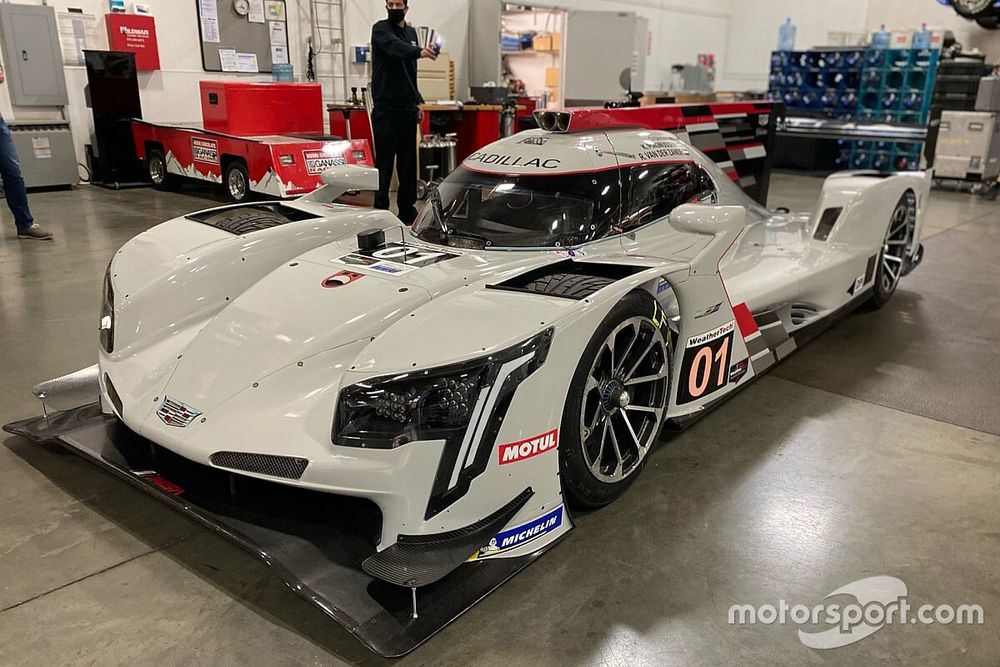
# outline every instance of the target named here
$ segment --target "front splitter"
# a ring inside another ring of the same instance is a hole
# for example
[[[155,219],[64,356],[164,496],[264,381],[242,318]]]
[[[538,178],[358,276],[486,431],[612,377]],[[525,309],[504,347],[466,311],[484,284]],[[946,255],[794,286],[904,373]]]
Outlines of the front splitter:
[[[374,553],[380,518],[376,508],[366,501],[288,487],[232,474],[188,461],[135,434],[116,419],[102,414],[98,403],[66,412],[5,425],[4,430],[36,442],[55,441],[135,486],[260,558],[290,589],[334,619],[371,650],[384,657],[400,657],[416,648],[539,557],[545,549],[521,558],[467,562],[439,582],[417,590],[417,618],[413,618],[412,591],[365,575],[360,563]]]

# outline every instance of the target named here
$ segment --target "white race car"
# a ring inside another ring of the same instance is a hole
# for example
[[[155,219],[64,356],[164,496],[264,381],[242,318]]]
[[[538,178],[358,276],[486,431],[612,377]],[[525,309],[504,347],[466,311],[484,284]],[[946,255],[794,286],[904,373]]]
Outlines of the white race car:
[[[639,476],[665,426],[685,426],[788,355],[837,315],[860,305],[883,306],[922,257],[919,235],[931,174],[840,173],[827,179],[814,211],[798,214],[769,211],[755,203],[711,159],[669,132],[632,128],[626,115],[544,113],[539,128],[500,141],[470,156],[435,192],[411,230],[386,213],[333,204],[343,192],[377,187],[377,174],[355,165],[330,170],[326,187],[296,202],[241,205],[185,216],[142,233],[118,251],[107,271],[98,371],[101,429],[79,430],[84,418],[13,425],[11,430],[37,438],[54,437],[173,500],[191,513],[285,567],[283,575],[379,652],[392,655],[412,648],[573,528],[570,510],[597,508],[615,500]],[[325,498],[360,497],[378,508],[372,539],[341,560],[361,567],[332,576],[307,555],[338,550],[321,530],[300,531],[281,525],[236,512],[198,485],[213,473],[234,496],[254,488],[255,501],[301,490],[319,514]],[[371,591],[388,581],[411,602],[409,589],[434,591],[453,576],[471,592],[421,630],[415,592],[409,617]],[[392,611],[393,629],[373,630],[366,612],[328,593],[332,578],[360,577],[369,599]],[[477,565],[507,563],[487,578]],[[125,425],[110,438],[107,424]],[[295,570],[306,559],[308,575]]]

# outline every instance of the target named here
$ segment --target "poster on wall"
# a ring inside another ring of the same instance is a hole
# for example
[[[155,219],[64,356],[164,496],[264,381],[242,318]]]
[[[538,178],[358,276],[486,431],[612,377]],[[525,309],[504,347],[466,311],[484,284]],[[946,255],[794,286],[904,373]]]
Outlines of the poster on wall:
[[[238,65],[239,63],[238,71],[242,73],[259,73],[259,69],[257,55],[256,53],[237,53]]]
[[[199,0],[199,4],[201,21],[201,29],[202,41],[205,43],[219,43],[221,40],[220,35],[217,4],[216,6],[216,0]]]
[[[257,23],[261,24],[265,23],[265,13],[264,0],[249,0],[249,6],[248,21],[251,23]]]
[[[119,13],[113,13],[105,15],[107,26],[109,46],[112,50],[123,51],[130,51],[135,53],[136,68],[140,71],[158,71],[160,67],[155,19],[151,16]]]
[[[285,7],[284,2],[271,0],[266,1],[266,18],[270,21],[286,21],[285,12]]]
[[[98,41],[97,28],[99,24],[97,15],[83,12],[80,8],[69,7],[66,11],[57,14],[64,65],[85,65],[83,53],[84,49],[94,48]]]
[[[231,48],[220,48],[219,53],[222,71],[225,72],[238,72],[240,65],[236,50]]]
[[[284,46],[288,46],[286,25],[284,22],[272,21],[269,24],[270,42],[272,46],[277,45]]]

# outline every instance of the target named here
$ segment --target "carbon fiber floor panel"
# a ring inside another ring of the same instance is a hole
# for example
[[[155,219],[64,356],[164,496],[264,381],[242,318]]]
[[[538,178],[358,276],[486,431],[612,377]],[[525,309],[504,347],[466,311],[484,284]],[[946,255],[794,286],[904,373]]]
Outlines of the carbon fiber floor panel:
[[[363,560],[374,553],[380,518],[377,508],[366,501],[301,490],[238,476],[187,461],[134,434],[116,420],[102,415],[97,405],[58,414],[48,421],[39,418],[6,425],[3,430],[37,441],[55,441],[151,495],[262,559],[291,590],[325,612],[378,655],[395,658],[413,650],[540,556],[544,549],[528,557],[465,563],[440,582],[418,589],[418,618],[412,618],[411,591],[371,577],[360,568]]]

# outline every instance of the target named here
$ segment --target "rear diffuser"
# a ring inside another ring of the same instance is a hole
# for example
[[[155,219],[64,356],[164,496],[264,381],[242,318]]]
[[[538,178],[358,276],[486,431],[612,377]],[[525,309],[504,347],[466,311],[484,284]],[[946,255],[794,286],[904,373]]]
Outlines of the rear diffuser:
[[[376,579],[363,572],[362,562],[374,553],[380,527],[380,514],[371,502],[283,486],[192,463],[135,434],[114,418],[102,414],[98,403],[88,406],[3,426],[4,430],[36,442],[55,441],[137,487],[257,556],[294,592],[323,611],[374,652],[385,657],[400,657],[416,648],[540,556],[545,549],[525,557],[467,562],[437,583],[417,589],[415,619],[412,590]]]

